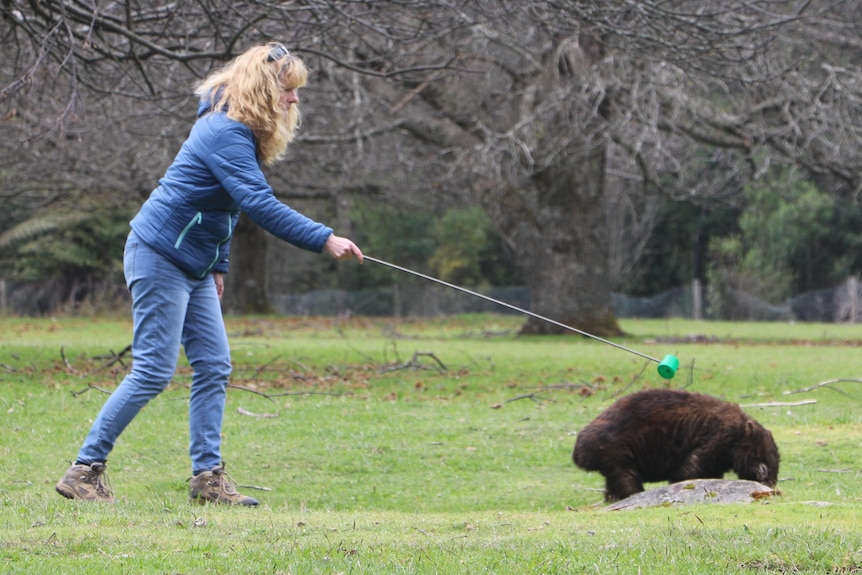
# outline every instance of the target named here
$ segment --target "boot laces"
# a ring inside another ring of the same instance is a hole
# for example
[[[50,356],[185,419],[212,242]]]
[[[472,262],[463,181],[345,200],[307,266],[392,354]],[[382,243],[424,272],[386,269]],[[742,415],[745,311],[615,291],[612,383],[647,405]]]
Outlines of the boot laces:
[[[112,492],[106,471],[106,465],[99,463],[92,463],[86,472],[86,481],[94,486],[98,495],[109,498],[112,496]]]
[[[238,492],[235,487],[235,483],[231,477],[226,472],[224,462],[218,466],[212,469],[213,477],[217,478],[218,483],[220,490],[229,496],[238,495]]]

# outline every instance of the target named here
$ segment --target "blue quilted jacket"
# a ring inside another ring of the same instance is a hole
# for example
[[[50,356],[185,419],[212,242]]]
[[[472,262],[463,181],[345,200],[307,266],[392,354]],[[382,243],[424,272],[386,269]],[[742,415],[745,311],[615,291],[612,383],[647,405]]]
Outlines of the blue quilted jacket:
[[[303,249],[320,252],[333,229],[308,218],[278,200],[266,180],[257,159],[255,138],[250,128],[239,122],[229,119],[225,112],[210,112],[210,102],[202,100],[199,107],[198,119],[174,161],[131,223],[138,238],[193,277],[202,279],[212,272],[227,272],[232,234],[242,210],[264,229],[279,238]]]

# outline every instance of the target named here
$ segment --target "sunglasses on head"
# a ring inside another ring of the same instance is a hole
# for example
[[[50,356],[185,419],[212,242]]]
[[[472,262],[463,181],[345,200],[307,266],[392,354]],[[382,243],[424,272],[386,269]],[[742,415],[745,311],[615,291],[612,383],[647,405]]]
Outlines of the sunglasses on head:
[[[286,56],[290,56],[289,52],[285,46],[279,43],[270,43],[269,45],[271,49],[267,57],[267,62],[269,63],[274,62]]]

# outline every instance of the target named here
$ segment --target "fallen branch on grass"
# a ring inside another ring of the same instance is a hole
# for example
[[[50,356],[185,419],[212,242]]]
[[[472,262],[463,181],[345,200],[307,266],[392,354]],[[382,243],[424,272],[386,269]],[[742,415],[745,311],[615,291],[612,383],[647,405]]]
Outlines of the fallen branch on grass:
[[[252,389],[231,384],[228,384],[227,387],[244,391],[258,395],[266,398],[271,400],[271,398],[268,394]]]
[[[72,391],[71,393],[73,397],[77,397],[92,390],[94,390],[110,395],[112,392],[91,384],[88,384],[87,387],[79,391]]]
[[[263,491],[267,491],[268,492],[273,490],[271,488],[253,485],[247,484],[238,484],[237,487],[243,489],[250,489]]]
[[[108,359],[107,363],[103,364],[100,369],[106,369],[113,366],[114,364],[119,363],[125,368],[125,363],[123,362],[123,358],[132,351],[132,345],[130,344],[118,353],[113,352],[113,350],[109,350],[108,355],[97,356],[93,356],[93,359]],[[84,375],[86,374],[75,368],[67,358],[65,354],[65,346],[60,346],[60,356],[68,372],[69,372],[75,375]]]
[[[69,372],[79,376],[79,372],[70,364],[65,355],[65,351],[64,346],[60,346],[60,355],[63,362]]]
[[[255,394],[270,400],[276,397],[296,395],[322,395],[339,397],[337,396],[350,395],[345,393],[311,391],[291,392],[284,392],[271,394],[252,389],[231,384],[226,387]]]
[[[405,363],[398,365],[381,368],[380,372],[383,373],[405,369],[413,368],[418,369],[436,369],[441,372],[446,372],[447,370],[445,365],[434,353],[424,352],[414,352],[411,360]],[[428,357],[436,361],[437,367],[429,366],[422,363],[419,358]]]
[[[117,354],[112,351],[114,350],[109,350],[109,356],[110,360],[102,366],[102,370],[110,367],[119,362],[125,369],[125,363],[122,361],[124,356],[130,353],[133,345],[129,344],[122,350]],[[94,359],[106,359],[103,355],[102,357],[97,357]]]
[[[857,383],[862,383],[862,379],[846,379],[841,378],[837,379],[832,379],[823,381],[815,385],[809,387],[793,390],[784,391],[782,395],[788,395],[812,391],[824,387],[829,387],[836,383],[844,382]],[[854,397],[838,388],[831,388],[832,390],[848,397]]]
[[[283,392],[275,394],[261,394],[265,397],[270,398],[286,396],[311,395],[319,395],[328,396],[339,397],[347,395],[352,395],[352,393],[323,392],[316,391],[304,391],[300,392]]]
[[[516,401],[523,399],[529,399],[535,402],[540,403],[555,403],[556,401],[554,400],[543,398],[533,393],[529,393],[531,394],[526,394],[506,400],[504,403],[508,403]]]
[[[741,404],[740,407],[791,407],[814,404],[818,402],[815,400],[805,400],[797,402],[773,402],[750,404]]]
[[[644,364],[639,373],[635,375],[626,387],[618,391],[611,395],[611,398],[615,398],[623,395],[637,383],[641,378],[646,370],[648,364]]]
[[[255,370],[254,374],[251,379],[255,379],[259,377],[261,373],[265,370],[271,365],[280,359],[280,354],[268,362],[260,366]]]
[[[238,407],[237,410],[238,414],[254,417],[267,419],[265,418],[275,418],[279,416],[276,414],[267,413],[259,414],[251,412],[241,407]]]
[[[505,400],[503,403],[499,403],[492,405],[492,409],[498,409],[502,408],[504,404],[524,399],[530,399],[530,400],[540,404],[549,403],[555,403],[555,400],[548,399],[540,397],[534,393],[530,393],[519,396]]]

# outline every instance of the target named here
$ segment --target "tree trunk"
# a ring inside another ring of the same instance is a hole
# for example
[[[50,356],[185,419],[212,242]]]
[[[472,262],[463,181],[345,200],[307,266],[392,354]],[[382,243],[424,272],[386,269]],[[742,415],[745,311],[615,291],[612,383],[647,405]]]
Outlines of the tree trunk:
[[[547,169],[516,186],[512,185],[502,192],[485,198],[485,203],[503,236],[512,247],[523,270],[531,296],[531,311],[582,331],[603,337],[622,335],[612,308],[610,282],[608,268],[607,232],[603,202],[605,149],[593,149],[585,155],[561,157]],[[521,330],[521,334],[550,334],[573,333],[550,323],[530,317]]]
[[[593,36],[581,35],[576,42],[569,38],[559,42],[549,55],[547,73],[537,81],[534,105],[538,108],[544,100],[557,101],[550,113],[531,123],[536,137],[532,157],[543,157],[543,162],[529,175],[495,188],[483,198],[483,203],[503,236],[514,250],[531,294],[531,311],[582,331],[603,337],[622,335],[612,307],[609,262],[609,240],[605,208],[607,144],[603,138],[595,136],[609,116],[608,95],[603,96],[593,109],[576,91],[568,97],[560,97],[555,87],[564,84],[575,86],[587,82],[588,68],[601,57],[601,44]],[[530,317],[521,330],[521,334],[550,334],[573,333],[550,323]]]

